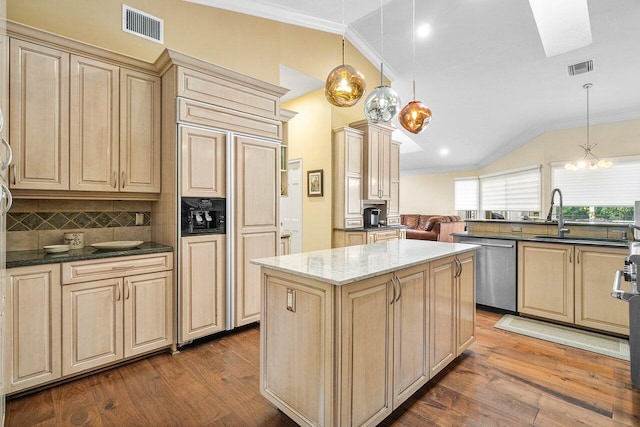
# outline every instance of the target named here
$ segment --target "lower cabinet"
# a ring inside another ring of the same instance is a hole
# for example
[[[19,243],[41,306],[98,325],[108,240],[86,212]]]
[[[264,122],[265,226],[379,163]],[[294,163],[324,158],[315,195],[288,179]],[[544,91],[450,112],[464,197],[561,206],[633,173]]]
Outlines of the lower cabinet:
[[[629,335],[628,303],[611,297],[610,292],[615,270],[623,269],[625,256],[629,254],[627,249],[580,245],[527,242],[520,242],[518,246],[518,311],[524,314],[624,335]]]
[[[207,235],[198,236],[182,237],[180,247],[180,296],[179,333],[178,342],[183,343],[218,332],[226,329],[225,283],[226,235]]]
[[[466,253],[402,269],[390,273],[339,286],[278,271],[263,268],[263,318],[261,322],[261,392],[266,398],[301,425],[375,426],[390,414],[475,340],[474,261],[473,253]]]
[[[174,343],[173,289],[172,253],[154,254],[12,268],[7,270],[6,330],[7,350],[4,361],[5,391],[11,393],[51,382],[66,376],[104,366],[120,360],[170,346]]]
[[[383,241],[392,241],[406,238],[406,230],[398,228],[399,229],[390,229],[374,231],[355,231],[334,229],[332,247],[341,247],[375,243]]]
[[[62,309],[63,375],[73,374],[153,350],[172,345],[172,272],[162,272],[130,276],[66,285],[62,289]]]
[[[55,264],[12,268],[7,270],[7,285],[5,307],[6,318],[5,329],[7,343],[4,357],[5,363],[5,392],[10,393],[56,380],[61,376],[61,350],[60,345],[61,329],[60,325],[61,313],[60,305],[61,301],[60,264]]]

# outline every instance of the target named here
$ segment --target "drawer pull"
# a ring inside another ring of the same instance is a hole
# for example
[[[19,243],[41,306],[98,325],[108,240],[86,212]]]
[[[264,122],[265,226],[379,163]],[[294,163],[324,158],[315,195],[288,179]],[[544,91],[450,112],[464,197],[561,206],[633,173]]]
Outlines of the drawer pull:
[[[116,301],[120,301],[121,297],[121,294],[120,283],[117,284]]]
[[[113,270],[121,270],[133,268],[137,267],[134,265],[126,265],[124,266],[114,266],[110,269]]]

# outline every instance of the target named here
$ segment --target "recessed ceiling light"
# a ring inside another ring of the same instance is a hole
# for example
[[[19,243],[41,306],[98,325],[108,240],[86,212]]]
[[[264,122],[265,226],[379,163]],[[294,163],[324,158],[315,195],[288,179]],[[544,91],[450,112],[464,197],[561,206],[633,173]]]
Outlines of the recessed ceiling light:
[[[421,25],[416,28],[416,35],[420,38],[425,38],[429,37],[432,31],[431,25],[427,23]]]
[[[447,156],[449,154],[450,150],[447,148],[441,148],[439,152],[441,156]]]

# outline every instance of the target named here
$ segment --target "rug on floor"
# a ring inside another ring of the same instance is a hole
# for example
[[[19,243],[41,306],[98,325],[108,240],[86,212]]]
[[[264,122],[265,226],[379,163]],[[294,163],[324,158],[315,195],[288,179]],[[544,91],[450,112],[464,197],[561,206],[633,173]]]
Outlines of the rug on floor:
[[[615,358],[630,361],[630,354],[628,340],[623,339],[587,331],[578,330],[573,328],[516,316],[506,314],[494,326],[500,329],[556,343],[562,344],[576,348],[597,353]]]

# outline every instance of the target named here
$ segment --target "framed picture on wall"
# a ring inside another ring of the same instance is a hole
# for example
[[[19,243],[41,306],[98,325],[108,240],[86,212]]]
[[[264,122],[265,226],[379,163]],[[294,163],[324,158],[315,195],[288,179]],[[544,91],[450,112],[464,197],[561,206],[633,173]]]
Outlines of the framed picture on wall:
[[[307,171],[308,185],[308,191],[307,193],[308,197],[323,197],[323,169],[319,170]]]

